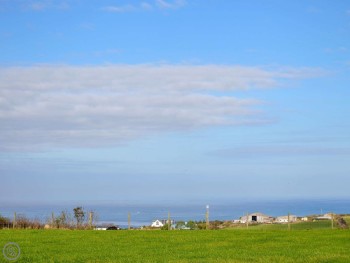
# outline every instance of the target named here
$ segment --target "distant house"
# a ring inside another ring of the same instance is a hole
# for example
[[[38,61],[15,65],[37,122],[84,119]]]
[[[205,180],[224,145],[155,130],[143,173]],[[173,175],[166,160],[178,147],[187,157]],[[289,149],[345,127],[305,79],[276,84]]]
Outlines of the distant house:
[[[284,216],[280,216],[276,218],[275,222],[280,223],[288,223],[288,215]],[[297,220],[297,216],[295,215],[289,215],[289,222],[296,222]]]
[[[107,230],[107,227],[105,226],[97,226],[93,229],[96,230]]]
[[[248,216],[242,216],[240,219],[240,223],[247,223],[247,221],[248,219],[248,223],[272,223],[274,219],[273,217],[257,212],[255,213],[249,214],[247,219]]]
[[[317,220],[332,220],[332,217],[333,219],[335,214],[329,213],[327,213],[322,216],[316,217]]]
[[[302,217],[301,220],[302,221],[306,222],[307,221],[310,219],[307,217]]]
[[[160,220],[156,220],[152,222],[151,227],[160,228],[164,226],[164,225]]]

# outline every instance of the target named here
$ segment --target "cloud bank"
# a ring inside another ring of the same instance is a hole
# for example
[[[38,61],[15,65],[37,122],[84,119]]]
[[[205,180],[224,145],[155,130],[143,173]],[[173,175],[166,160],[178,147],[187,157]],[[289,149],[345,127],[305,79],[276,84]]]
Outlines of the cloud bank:
[[[202,128],[229,125],[248,125],[265,123],[269,121],[259,109],[263,102],[253,98],[240,98],[233,96],[234,92],[255,88],[263,89],[278,86],[281,81],[315,76],[317,71],[310,69],[294,69],[272,70],[254,67],[211,65],[200,66],[196,65],[120,65],[98,66],[49,66],[13,67],[0,68],[0,150],[16,150],[74,146],[80,147],[103,146],[112,146],[127,142],[133,139],[170,131],[184,131]]]

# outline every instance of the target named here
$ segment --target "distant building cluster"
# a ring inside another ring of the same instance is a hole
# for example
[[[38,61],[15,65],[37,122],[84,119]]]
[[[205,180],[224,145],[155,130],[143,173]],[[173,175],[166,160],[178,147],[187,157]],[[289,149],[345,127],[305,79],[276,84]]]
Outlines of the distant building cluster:
[[[312,217],[298,217],[295,215],[286,215],[275,217],[274,217],[258,212],[254,213],[253,213],[240,217],[240,219],[239,220],[235,220],[232,222],[236,223],[240,223],[244,224],[249,223],[291,223],[299,221],[321,220],[331,220],[334,215],[335,214],[329,213],[325,214],[321,216]]]
[[[238,224],[255,224],[253,223],[262,224],[283,224],[290,223],[311,221],[324,220],[330,220],[334,219],[335,215],[331,213],[327,213],[323,215],[319,215],[299,217],[291,214],[287,215],[279,216],[275,217],[264,214],[260,212],[254,212],[256,213],[251,213],[243,216],[238,219],[230,221],[231,223]],[[189,230],[194,228],[188,226],[187,222],[181,221],[177,222],[171,219],[170,222],[170,229]],[[168,219],[157,219],[149,223],[151,224],[145,228],[162,228],[168,224]],[[93,229],[98,230],[119,230],[120,228],[116,226],[109,226],[103,225],[105,226],[97,226]]]

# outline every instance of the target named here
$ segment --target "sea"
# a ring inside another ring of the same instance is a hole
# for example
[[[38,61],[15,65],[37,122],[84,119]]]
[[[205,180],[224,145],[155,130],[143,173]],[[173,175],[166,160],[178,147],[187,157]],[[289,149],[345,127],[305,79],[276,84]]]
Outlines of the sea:
[[[63,211],[69,214],[73,215],[73,207],[82,206],[85,212],[94,212],[96,218],[95,225],[115,225],[125,229],[128,225],[128,214],[130,214],[131,226],[136,228],[143,226],[148,226],[156,219],[163,220],[167,219],[169,213],[172,220],[177,221],[190,221],[188,220],[200,221],[205,220],[206,212],[208,210],[210,220],[235,220],[248,213],[260,212],[273,217],[287,215],[288,213],[299,216],[314,215],[321,215],[325,213],[332,212],[338,214],[350,214],[350,199],[296,199],[294,200],[253,200],[249,201],[239,200],[208,202],[199,202],[186,204],[166,203],[158,204],[135,202],[116,203],[118,202],[87,203],[79,202],[81,203],[47,204],[16,204],[0,203],[0,215],[9,218],[13,218],[15,212],[17,216],[25,216],[26,218],[39,220],[43,223],[49,222],[53,213],[56,217]]]

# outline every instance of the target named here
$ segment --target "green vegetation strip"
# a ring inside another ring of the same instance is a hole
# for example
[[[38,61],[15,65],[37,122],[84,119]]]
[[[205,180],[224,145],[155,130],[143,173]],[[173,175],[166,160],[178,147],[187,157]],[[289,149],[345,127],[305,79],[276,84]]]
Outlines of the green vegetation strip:
[[[7,242],[17,242],[21,249],[21,256],[18,262],[133,262],[350,262],[350,230],[332,230],[328,229],[287,231],[283,230],[269,230],[265,229],[257,230],[233,229],[235,230],[189,231],[107,231],[51,230],[0,230],[0,242],[1,250]],[[0,262],[7,262],[4,257],[0,254]]]

